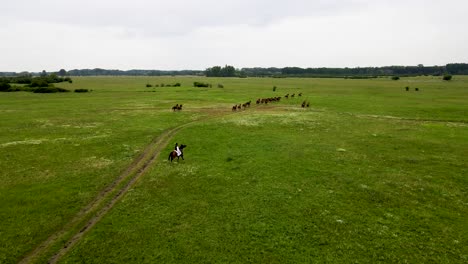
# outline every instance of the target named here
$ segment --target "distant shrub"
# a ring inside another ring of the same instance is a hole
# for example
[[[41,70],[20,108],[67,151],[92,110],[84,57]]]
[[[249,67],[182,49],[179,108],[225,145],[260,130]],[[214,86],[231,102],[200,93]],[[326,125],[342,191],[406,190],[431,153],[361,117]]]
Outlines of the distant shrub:
[[[152,85],[150,84],[146,84],[146,87],[152,87]]]
[[[211,84],[199,82],[195,82],[193,83],[194,87],[210,87]]]
[[[87,89],[75,89],[74,92],[77,93],[85,93],[90,91]]]
[[[391,79],[394,80],[398,80],[401,78],[398,76],[392,76]]]
[[[219,88],[223,88],[225,87],[221,84],[218,84],[217,87]]]
[[[447,74],[443,76],[443,80],[448,81],[450,81],[452,79],[452,75],[449,75]]]
[[[36,89],[34,89],[33,93],[50,93],[65,92],[69,92],[69,90],[62,88],[56,87],[50,86],[52,87],[40,87]]]
[[[49,83],[47,79],[43,77],[39,77],[37,78],[33,78],[31,82],[31,84],[29,84],[29,87],[48,87],[49,85]]]
[[[5,91],[8,92],[20,92],[18,91],[32,92],[36,89],[35,88],[31,88],[26,86],[13,86],[7,90]]]
[[[277,88],[276,86],[273,86],[273,91],[275,92]]]
[[[163,83],[162,82],[160,86],[162,87],[165,87],[165,84]]]
[[[174,84],[167,84],[164,86],[169,87],[179,87],[182,85],[180,83],[176,83]]]
[[[0,91],[5,91],[11,88],[11,85],[9,83],[5,82],[0,82]]]
[[[409,86],[405,87],[406,91],[409,91],[409,87],[407,87]]]
[[[155,84],[154,87],[159,87],[159,84]]]

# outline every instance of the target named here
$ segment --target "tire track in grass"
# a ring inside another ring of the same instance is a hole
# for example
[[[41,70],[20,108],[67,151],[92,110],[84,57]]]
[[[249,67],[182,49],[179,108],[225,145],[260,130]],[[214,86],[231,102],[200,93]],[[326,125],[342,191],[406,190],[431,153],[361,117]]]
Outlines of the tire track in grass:
[[[138,180],[151,166],[154,161],[158,158],[162,151],[167,145],[172,137],[177,131],[191,123],[189,123],[173,129],[165,133],[158,138],[155,143],[156,147],[149,159],[145,160],[142,165],[137,168],[137,173],[131,178],[129,182],[125,184],[105,206],[99,210],[99,212],[86,223],[71,239],[66,242],[66,244],[49,259],[48,263],[55,263],[73,247],[95,224],[99,222],[102,218],[120,199]]]
[[[84,234],[88,230],[98,222],[107,211],[109,211],[122,195],[126,193],[133,185],[147,170],[154,161],[158,158],[160,153],[167,145],[174,134],[184,127],[195,122],[191,122],[166,131],[152,141],[145,149],[141,155],[130,164],[124,172],[105,188],[87,205],[83,208],[67,223],[58,231],[51,235],[33,250],[22,258],[18,263],[31,263],[43,254],[67,234],[88,218],[98,209],[97,214],[93,217],[69,240],[66,243],[49,261],[49,263],[54,263],[62,256],[66,253],[68,249],[74,245]],[[117,192],[111,200],[105,206],[104,204],[112,195],[116,190]],[[128,179],[128,181],[121,189],[117,188]]]

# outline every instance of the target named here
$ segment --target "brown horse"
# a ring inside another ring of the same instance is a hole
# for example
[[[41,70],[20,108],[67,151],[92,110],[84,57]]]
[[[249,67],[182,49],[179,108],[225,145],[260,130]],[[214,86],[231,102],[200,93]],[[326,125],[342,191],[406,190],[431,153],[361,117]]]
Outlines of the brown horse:
[[[180,104],[176,104],[176,105],[172,107],[173,112],[174,111],[178,111],[182,110],[182,106],[184,106],[182,104],[178,105]]]
[[[188,146],[187,145],[181,144],[179,148],[180,152],[181,150],[181,154],[182,155],[178,156],[176,151],[174,149],[169,155],[168,160],[170,160],[172,162],[176,157],[178,161],[180,157],[184,160],[183,153],[183,149]]]

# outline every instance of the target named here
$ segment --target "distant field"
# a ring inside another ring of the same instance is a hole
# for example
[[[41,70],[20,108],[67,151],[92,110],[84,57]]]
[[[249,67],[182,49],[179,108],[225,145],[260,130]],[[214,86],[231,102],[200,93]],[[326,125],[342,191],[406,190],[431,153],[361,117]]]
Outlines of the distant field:
[[[65,263],[83,263],[254,262],[283,263],[364,262],[455,263],[468,262],[468,159],[468,76],[456,76],[449,83],[435,77],[403,78],[397,82],[386,78],[359,80],[282,78],[124,77],[75,77],[72,84],[56,85],[68,89],[92,89],[92,93],[37,94],[22,92],[0,94],[0,263],[14,263],[23,260],[44,263],[57,252],[62,252],[54,260]],[[169,163],[166,158],[175,142],[187,144],[184,161]],[[303,96],[264,105],[255,105],[257,99],[302,92]],[[242,111],[231,112],[232,105],[250,101],[253,106]],[[210,82],[214,88],[192,88],[193,81]],[[146,84],[172,84],[180,81],[182,87],[146,87]],[[171,106],[183,103],[183,111],[173,113]],[[79,236],[75,236],[90,221],[94,223]],[[303,100],[310,101],[310,108],[300,108]],[[73,241],[65,251],[59,251],[68,241]]]

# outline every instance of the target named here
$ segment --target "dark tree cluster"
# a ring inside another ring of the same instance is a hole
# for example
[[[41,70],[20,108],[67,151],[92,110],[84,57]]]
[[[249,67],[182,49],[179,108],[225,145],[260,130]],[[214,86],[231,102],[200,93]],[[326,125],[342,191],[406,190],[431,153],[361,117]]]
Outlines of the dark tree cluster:
[[[69,77],[60,77],[54,73],[48,75],[44,70],[39,77],[34,77],[29,74],[25,74],[17,76],[9,77],[0,77],[0,91],[12,92],[19,91],[27,91],[37,93],[44,93],[65,92],[69,90],[61,88],[54,87],[55,83],[67,82],[72,83],[72,79]]]
[[[233,66],[225,65],[224,67],[218,66],[216,66],[206,69],[205,74],[208,77],[236,77],[236,71],[234,67]]]
[[[468,64],[466,63],[455,63],[453,64],[447,64],[446,66],[446,70],[447,74],[460,75],[468,75]]]

